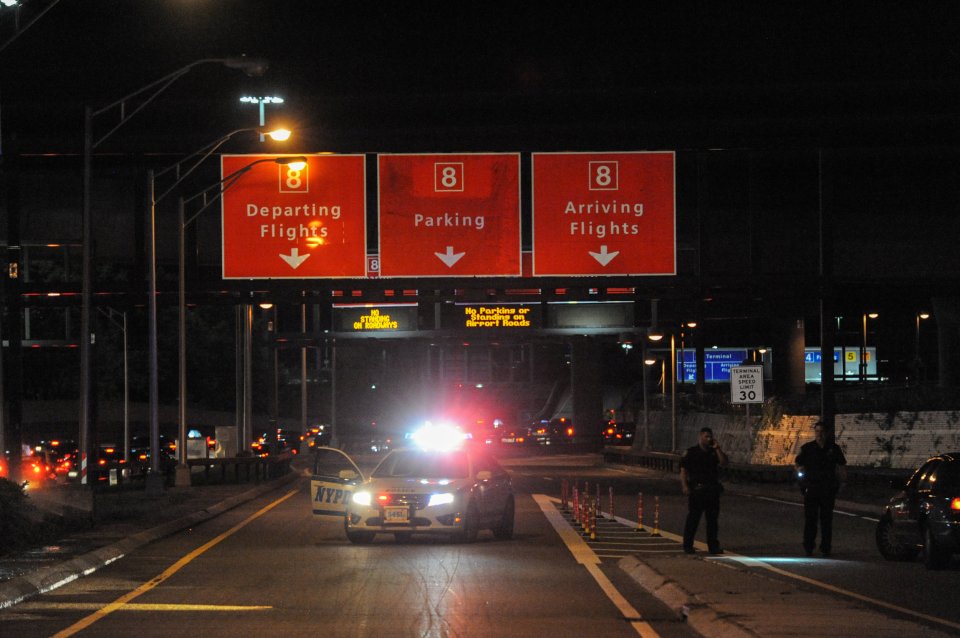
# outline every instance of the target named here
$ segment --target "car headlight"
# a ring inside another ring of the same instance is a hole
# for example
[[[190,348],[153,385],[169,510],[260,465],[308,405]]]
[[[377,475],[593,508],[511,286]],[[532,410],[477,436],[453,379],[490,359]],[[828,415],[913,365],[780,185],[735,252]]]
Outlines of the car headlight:
[[[454,494],[450,493],[437,493],[431,495],[428,503],[428,507],[433,506],[448,504],[454,503]]]
[[[353,493],[352,498],[352,502],[355,504],[365,506],[370,506],[372,498],[371,493],[366,491],[358,491]]]

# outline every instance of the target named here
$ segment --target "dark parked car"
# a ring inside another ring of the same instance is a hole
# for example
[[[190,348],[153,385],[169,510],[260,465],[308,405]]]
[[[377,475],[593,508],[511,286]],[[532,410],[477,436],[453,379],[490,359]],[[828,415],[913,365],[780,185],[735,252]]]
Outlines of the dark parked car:
[[[946,566],[953,554],[960,553],[960,452],[937,455],[929,459],[905,482],[893,482],[892,486],[900,490],[886,506],[876,529],[877,545],[882,555],[889,560],[911,560],[921,553],[925,564],[930,570]]]

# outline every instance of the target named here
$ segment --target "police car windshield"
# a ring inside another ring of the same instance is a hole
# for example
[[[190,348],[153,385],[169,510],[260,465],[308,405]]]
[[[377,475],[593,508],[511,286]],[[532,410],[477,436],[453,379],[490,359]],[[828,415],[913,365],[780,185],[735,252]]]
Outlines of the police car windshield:
[[[415,450],[399,450],[393,452],[385,458],[372,474],[373,478],[406,478],[447,479],[464,478],[469,476],[469,464],[467,455],[464,451],[444,452],[434,452]]]

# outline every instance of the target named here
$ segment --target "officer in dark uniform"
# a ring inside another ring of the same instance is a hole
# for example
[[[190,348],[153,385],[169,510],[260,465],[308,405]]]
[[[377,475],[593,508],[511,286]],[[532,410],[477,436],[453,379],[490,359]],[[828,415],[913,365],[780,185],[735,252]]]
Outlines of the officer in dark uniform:
[[[722,487],[719,480],[719,468],[727,464],[728,459],[714,439],[711,428],[705,427],[700,430],[698,444],[686,450],[680,462],[680,476],[683,494],[688,496],[688,513],[684,529],[683,542],[683,550],[690,555],[694,553],[694,539],[702,513],[706,515],[706,531],[708,548],[711,554],[719,554],[723,552],[718,540],[718,519]]]
[[[818,520],[820,528],[820,551],[825,556],[830,556],[832,549],[832,517],[836,495],[841,483],[846,477],[846,460],[841,448],[834,441],[827,441],[824,426],[818,421],[815,425],[815,440],[804,444],[796,458],[795,463],[804,499],[804,523],[803,544],[806,555],[811,556],[814,550],[817,533]]]

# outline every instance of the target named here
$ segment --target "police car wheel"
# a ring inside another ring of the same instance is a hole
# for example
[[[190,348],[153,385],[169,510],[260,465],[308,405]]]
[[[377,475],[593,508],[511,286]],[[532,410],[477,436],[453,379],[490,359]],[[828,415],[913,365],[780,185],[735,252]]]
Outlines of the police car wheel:
[[[347,538],[352,544],[368,544],[372,542],[375,535],[376,534],[372,532],[358,531],[352,530],[348,527],[345,519],[344,523],[344,527]]]
[[[477,538],[479,530],[478,526],[479,522],[479,514],[472,502],[468,507],[467,512],[464,518],[462,529],[454,535],[454,541],[458,543],[473,543]]]

